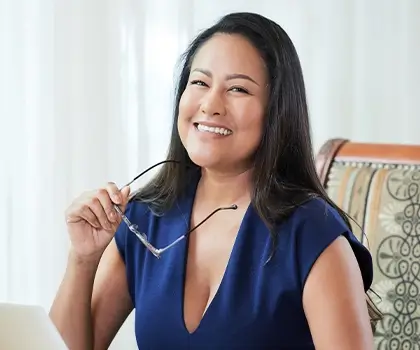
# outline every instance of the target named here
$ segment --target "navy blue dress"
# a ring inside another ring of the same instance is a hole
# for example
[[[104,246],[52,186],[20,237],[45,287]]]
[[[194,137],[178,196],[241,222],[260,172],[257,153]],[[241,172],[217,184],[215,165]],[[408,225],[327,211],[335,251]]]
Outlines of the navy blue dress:
[[[317,258],[328,245],[342,234],[349,240],[360,266],[366,290],[371,286],[373,273],[371,255],[349,230],[336,211],[321,199],[313,199],[297,209],[288,220],[279,227],[277,248],[273,259],[265,265],[272,248],[269,232],[250,204],[241,224],[221,285],[197,329],[191,335],[186,328],[183,315],[183,295],[187,256],[188,240],[184,240],[164,253],[160,259],[155,258],[129,230],[125,224],[121,224],[116,234],[117,245],[125,263],[129,290],[135,309],[135,332],[139,349],[175,350],[180,349],[242,349],[297,349],[304,350],[315,349],[302,304],[302,293],[306,278]],[[145,204],[138,202],[129,202],[125,213],[131,221],[139,226],[140,231],[146,233],[152,244],[159,248],[170,243],[188,230],[196,186],[164,215],[159,217],[153,215]]]

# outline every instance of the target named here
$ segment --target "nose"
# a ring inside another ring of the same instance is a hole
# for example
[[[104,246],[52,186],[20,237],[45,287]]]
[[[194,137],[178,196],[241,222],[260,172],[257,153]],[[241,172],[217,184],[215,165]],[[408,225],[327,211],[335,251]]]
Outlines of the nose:
[[[224,101],[222,97],[218,92],[213,90],[214,91],[208,91],[208,92],[203,98],[201,102],[201,112],[206,115],[210,116],[214,116],[219,115],[224,116],[226,111]]]

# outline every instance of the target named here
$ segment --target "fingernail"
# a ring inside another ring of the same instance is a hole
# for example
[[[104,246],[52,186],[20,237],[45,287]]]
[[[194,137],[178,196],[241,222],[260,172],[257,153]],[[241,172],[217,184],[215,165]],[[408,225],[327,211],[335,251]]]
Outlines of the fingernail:
[[[119,203],[121,201],[121,197],[118,193],[114,193],[113,196],[113,198],[116,203]]]

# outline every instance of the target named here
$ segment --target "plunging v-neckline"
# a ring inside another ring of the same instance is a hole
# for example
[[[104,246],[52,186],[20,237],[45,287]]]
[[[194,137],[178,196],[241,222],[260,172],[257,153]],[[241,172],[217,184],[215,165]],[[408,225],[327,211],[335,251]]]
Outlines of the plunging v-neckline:
[[[207,302],[207,305],[199,322],[195,328],[191,332],[187,327],[185,320],[185,316],[184,312],[185,308],[185,293],[186,281],[187,267],[189,251],[190,235],[188,235],[184,241],[183,247],[184,251],[183,253],[184,257],[183,268],[181,282],[181,319],[184,330],[190,335],[195,334],[199,329],[203,327],[203,324],[214,307],[214,305],[217,301],[225,283],[226,276],[231,268],[232,259],[235,255],[238,248],[238,243],[243,230],[244,230],[244,222],[249,213],[252,204],[249,203],[244,213],[240,223],[228,261],[219,285],[213,297],[210,302]],[[182,215],[184,220],[187,222],[187,229],[190,230],[192,213],[195,198],[196,188],[186,202],[187,206],[185,209],[188,214],[187,216]]]

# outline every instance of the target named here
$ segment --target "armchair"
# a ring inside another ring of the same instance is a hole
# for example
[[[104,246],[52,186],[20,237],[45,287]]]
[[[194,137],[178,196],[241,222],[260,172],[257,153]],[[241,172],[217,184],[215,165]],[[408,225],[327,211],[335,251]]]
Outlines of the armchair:
[[[352,222],[353,233],[370,249],[374,263],[374,277],[372,289],[375,293],[367,292],[373,303],[371,318],[378,320],[374,331],[376,349],[401,349],[420,350],[420,146],[406,145],[357,143],[343,139],[330,139],[322,146],[316,158],[317,172],[329,195],[334,202],[351,216],[358,224]],[[380,319],[374,309],[375,305],[384,316]]]

